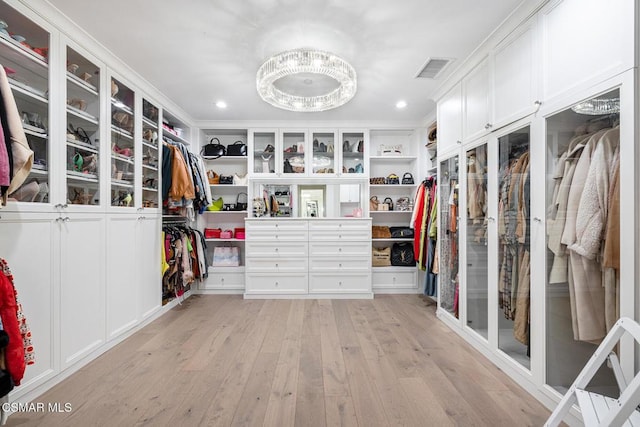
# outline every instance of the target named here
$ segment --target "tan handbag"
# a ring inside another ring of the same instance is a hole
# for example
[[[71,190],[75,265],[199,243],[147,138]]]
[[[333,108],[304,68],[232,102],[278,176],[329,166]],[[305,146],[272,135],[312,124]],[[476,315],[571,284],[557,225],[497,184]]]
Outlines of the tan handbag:
[[[377,197],[378,196],[371,196],[370,199],[370,203],[369,207],[370,211],[374,211],[378,210],[379,201]]]
[[[381,226],[373,225],[372,228],[372,238],[377,239],[386,239],[391,238],[391,234],[390,230],[388,226]]]
[[[383,267],[391,265],[391,247],[380,248],[372,247],[372,267]]]
[[[210,185],[214,185],[219,184],[220,180],[220,176],[214,171],[212,170],[208,170],[207,173],[208,180]]]

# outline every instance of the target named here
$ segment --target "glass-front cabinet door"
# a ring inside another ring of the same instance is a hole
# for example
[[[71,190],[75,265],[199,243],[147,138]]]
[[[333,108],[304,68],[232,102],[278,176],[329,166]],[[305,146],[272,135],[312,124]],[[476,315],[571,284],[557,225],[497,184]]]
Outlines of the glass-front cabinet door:
[[[50,163],[52,149],[49,136],[49,73],[48,54],[50,37],[48,32],[3,3],[0,7],[0,63],[3,67],[12,91],[29,147],[34,153],[33,166],[28,176],[19,188],[10,187],[8,196],[10,201],[33,203],[49,203],[50,177],[51,169],[53,165],[53,173],[58,173],[55,166]],[[8,188],[10,176],[5,176],[0,185]]]
[[[100,131],[100,67],[72,48],[67,46],[66,51],[66,185],[66,199],[69,203],[79,205],[100,205],[100,200],[100,143],[99,139]]]
[[[457,318],[459,317],[459,247],[458,224],[459,219],[458,206],[459,194],[458,155],[440,162],[440,183],[438,191],[438,199],[440,215],[440,220],[439,275],[439,306]]]
[[[280,149],[282,161],[280,167],[283,175],[300,175],[305,174],[309,167],[311,167],[311,161],[307,162],[307,150],[311,155],[314,151],[307,143],[307,132],[303,130],[283,130],[281,133],[281,145]]]
[[[487,145],[486,143],[466,151],[466,240],[466,321],[468,326],[488,340],[488,260],[487,227]]]
[[[531,369],[529,331],[531,322],[530,313],[530,185],[529,159],[530,126],[520,129],[498,138],[498,215],[497,219],[498,251],[497,261],[498,265],[498,348],[527,369]]]
[[[160,203],[159,188],[160,190],[159,181],[160,177],[159,168],[159,108],[146,99],[142,99],[142,144],[141,148],[142,152],[142,207],[147,208],[158,208]]]
[[[134,127],[134,91],[117,79],[111,78],[110,84],[111,98],[111,174],[110,200],[113,207],[127,207],[135,205],[134,196],[135,196],[136,178],[134,163],[135,150]]]
[[[359,174],[361,175],[365,173],[365,155],[369,145],[367,134],[363,131],[343,131],[339,134],[341,136],[339,145],[336,146],[336,150],[339,150],[341,157],[341,170],[337,173],[344,174]]]
[[[337,140],[337,132],[330,130],[312,130],[311,133],[312,147],[311,172],[313,175],[320,174],[329,174],[336,175],[337,160],[335,148],[335,144]]]
[[[280,165],[280,161],[275,157],[279,154],[278,133],[277,129],[249,129],[249,140],[252,152],[249,159],[251,163],[251,169],[253,174],[270,175],[274,175],[277,173],[276,166]]]
[[[620,311],[620,256],[621,220],[620,197],[620,90],[616,89],[595,98],[588,99],[546,118],[546,250],[547,254],[546,285],[546,383],[561,393],[565,392],[618,318]],[[611,370],[604,365],[590,384],[589,388],[617,397],[618,388]]]

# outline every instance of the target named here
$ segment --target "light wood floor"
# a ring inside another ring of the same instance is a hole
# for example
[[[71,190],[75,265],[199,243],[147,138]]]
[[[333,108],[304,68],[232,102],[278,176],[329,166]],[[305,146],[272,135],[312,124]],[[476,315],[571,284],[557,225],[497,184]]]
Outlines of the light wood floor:
[[[69,402],[73,407],[71,413],[14,413],[6,425],[87,426],[105,425],[116,426],[148,425],[195,426],[201,425],[284,426],[527,426],[542,426],[550,412],[435,318],[435,307],[415,295],[378,296],[373,300],[244,300],[239,296],[195,296],[100,357],[39,398],[36,402]]]

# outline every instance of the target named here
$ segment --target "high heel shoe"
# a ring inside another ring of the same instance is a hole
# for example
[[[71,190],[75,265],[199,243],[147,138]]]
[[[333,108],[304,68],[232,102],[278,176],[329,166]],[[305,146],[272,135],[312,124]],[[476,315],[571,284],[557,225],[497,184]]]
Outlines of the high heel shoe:
[[[37,181],[33,180],[27,184],[23,185],[10,195],[10,196],[14,198],[20,202],[33,202],[40,191],[40,187]]]
[[[47,182],[39,184],[39,190],[34,199],[35,202],[39,203],[43,203],[45,198],[49,195],[48,194],[49,188]]]

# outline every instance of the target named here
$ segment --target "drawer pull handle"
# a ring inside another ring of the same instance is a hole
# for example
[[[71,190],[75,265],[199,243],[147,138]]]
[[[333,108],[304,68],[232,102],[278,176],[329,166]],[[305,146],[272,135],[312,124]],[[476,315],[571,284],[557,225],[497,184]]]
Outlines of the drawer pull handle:
[[[342,252],[342,248],[339,248],[338,251],[341,252]]]
[[[221,283],[224,283],[224,278],[221,278]]]
[[[279,248],[275,248],[275,252],[278,252],[279,250]]]
[[[339,267],[342,268],[342,264],[340,262]]]
[[[342,286],[342,281],[339,281],[339,286]]]
[[[276,268],[279,268],[279,264],[277,263],[275,264]]]
[[[278,286],[279,284],[279,283],[277,280],[275,283],[275,286]]]

